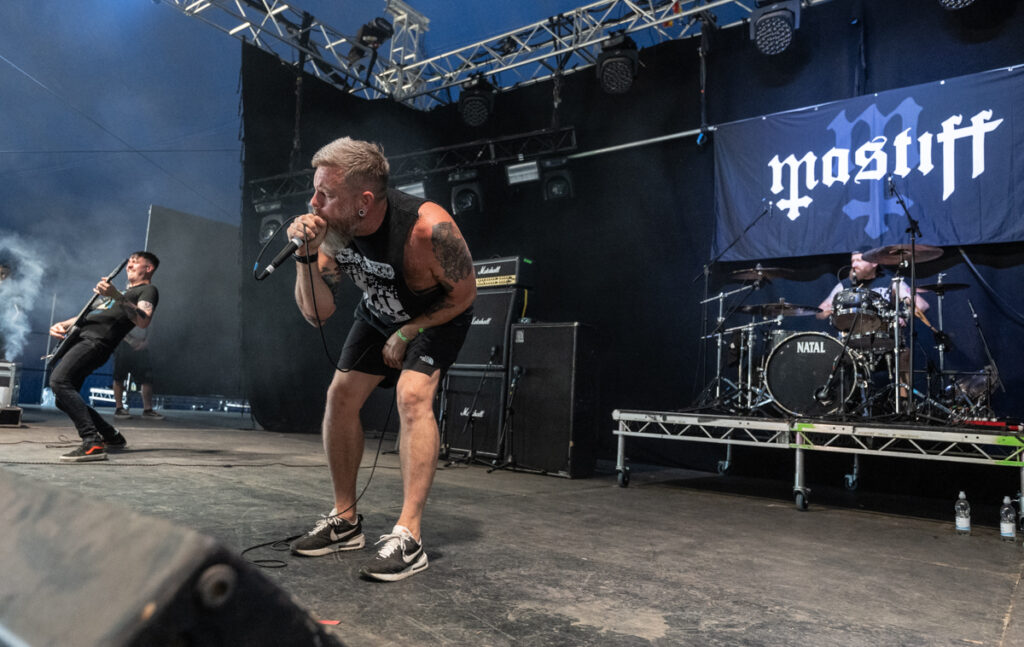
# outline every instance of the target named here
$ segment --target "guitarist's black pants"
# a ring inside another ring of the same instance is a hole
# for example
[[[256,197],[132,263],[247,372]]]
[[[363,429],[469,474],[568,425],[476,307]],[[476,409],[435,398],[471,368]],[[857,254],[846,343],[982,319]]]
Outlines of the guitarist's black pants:
[[[118,432],[87,404],[80,391],[87,377],[107,362],[113,350],[101,342],[86,338],[80,338],[61,358],[52,372],[49,383],[54,395],[57,407],[71,419],[84,443],[100,443],[104,438],[112,439]]]

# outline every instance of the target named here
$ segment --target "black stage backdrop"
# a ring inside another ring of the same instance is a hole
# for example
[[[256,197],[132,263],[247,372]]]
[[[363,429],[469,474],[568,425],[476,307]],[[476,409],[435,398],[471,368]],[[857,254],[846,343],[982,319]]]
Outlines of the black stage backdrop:
[[[594,326],[600,335],[600,452],[605,458],[615,454],[610,413],[614,408],[673,410],[690,406],[708,378],[700,362],[704,273],[714,229],[712,147],[698,148],[692,136],[570,160],[575,197],[565,201],[543,201],[535,184],[505,187],[502,168],[482,169],[485,214],[457,219],[476,259],[521,254],[535,259],[536,287],[530,292],[528,316],[545,321],[580,321]],[[990,0],[960,12],[946,12],[935,2],[904,0],[860,4],[839,0],[804,10],[792,49],[776,57],[758,54],[743,27],[712,33],[708,58],[707,123],[715,124],[1024,62],[1024,27],[1017,1]],[[299,317],[292,300],[294,269],[285,266],[266,283],[255,283],[243,263],[243,373],[257,419],[266,427],[283,431],[316,429],[331,369],[315,331]],[[481,129],[464,128],[453,105],[424,114],[390,102],[358,100],[306,76],[304,82],[301,169],[319,146],[342,134],[381,142],[389,156],[545,128],[552,124],[552,83],[542,83],[498,95],[493,119]],[[564,78],[558,124],[575,127],[580,153],[689,130],[700,126],[698,38],[643,49],[641,73],[626,95],[604,95],[590,70]],[[922,282],[933,282],[938,271],[946,272],[945,282],[965,282],[1007,386],[994,404],[1001,415],[1024,415],[1019,393],[1024,374],[1015,361],[1023,326],[1011,311],[1023,312],[1024,252],[1019,244],[966,248],[982,276],[1009,304],[999,305],[953,250],[921,270]],[[294,72],[260,51],[242,48],[246,181],[288,172],[295,114]],[[829,292],[846,255],[763,260],[797,270],[795,280],[777,281],[749,298],[751,304],[779,299],[815,306]],[[952,368],[977,369],[985,360],[964,303],[950,294],[944,308],[959,342],[947,359]],[[710,467],[712,451],[684,443],[630,442],[631,457]],[[242,231],[243,259],[254,259],[259,218],[245,198]],[[353,293],[326,329],[329,348],[335,355],[348,328]],[[722,279],[746,264],[714,264],[707,289],[712,293],[738,286]],[[428,180],[428,197],[448,206],[446,177]],[[805,317],[786,319],[788,328],[828,330],[825,323]],[[924,352],[935,356],[930,333],[919,338]]]

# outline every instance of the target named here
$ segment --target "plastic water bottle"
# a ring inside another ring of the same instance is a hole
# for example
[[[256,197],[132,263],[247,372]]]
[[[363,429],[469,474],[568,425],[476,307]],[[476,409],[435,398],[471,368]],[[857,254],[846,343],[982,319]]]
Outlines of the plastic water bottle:
[[[1000,509],[1000,533],[1002,541],[1015,541],[1016,511],[1009,496],[1004,496],[1003,503]]]
[[[970,510],[970,505],[968,502],[964,491],[960,491],[958,498],[954,505],[955,515],[955,521],[956,533],[962,535],[969,535],[971,531]]]

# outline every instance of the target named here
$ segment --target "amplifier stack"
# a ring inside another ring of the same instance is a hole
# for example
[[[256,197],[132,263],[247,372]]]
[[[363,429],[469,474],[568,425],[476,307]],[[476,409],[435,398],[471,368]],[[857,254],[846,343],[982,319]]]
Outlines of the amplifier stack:
[[[482,456],[493,459],[502,455],[501,434],[504,423],[505,398],[508,391],[510,340],[511,325],[525,315],[527,289],[532,286],[532,264],[529,259],[513,256],[474,262],[477,285],[477,296],[473,308],[472,322],[464,344],[455,362],[446,375],[441,394],[443,450],[449,455],[453,452],[469,457]]]

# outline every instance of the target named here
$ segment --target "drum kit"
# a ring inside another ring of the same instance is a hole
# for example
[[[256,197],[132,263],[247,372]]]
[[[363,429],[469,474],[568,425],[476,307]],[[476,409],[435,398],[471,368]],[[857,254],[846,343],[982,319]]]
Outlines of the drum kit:
[[[820,307],[788,303],[784,298],[774,302],[734,307],[726,314],[725,302],[740,294],[750,293],[772,279],[789,277],[794,271],[785,268],[757,266],[730,273],[729,280],[745,282],[743,286],[705,299],[702,304],[718,303],[717,327],[703,338],[715,343],[715,377],[705,390],[701,403],[712,408],[740,414],[873,419],[898,417],[908,410],[936,422],[947,423],[992,416],[989,399],[995,379],[992,369],[945,379],[945,354],[950,348],[949,338],[941,332],[943,323],[942,299],[949,292],[965,289],[967,284],[942,282],[941,272],[936,283],[917,286],[918,291],[937,295],[938,329],[906,298],[900,304],[866,287],[853,287],[835,293],[829,320],[836,333],[790,331],[783,327],[787,318],[821,314]],[[907,322],[916,317],[934,331],[942,384],[925,395],[909,387]],[[893,245],[864,252],[861,258],[875,264],[895,266],[890,295],[900,294],[900,269],[912,262],[921,263],[937,259],[942,253],[941,248],[917,244],[912,254],[908,245]],[[751,321],[730,327],[724,325],[733,314],[753,316]],[[735,380],[726,375],[726,365],[735,366]],[[907,392],[913,392],[915,399],[908,402]]]

